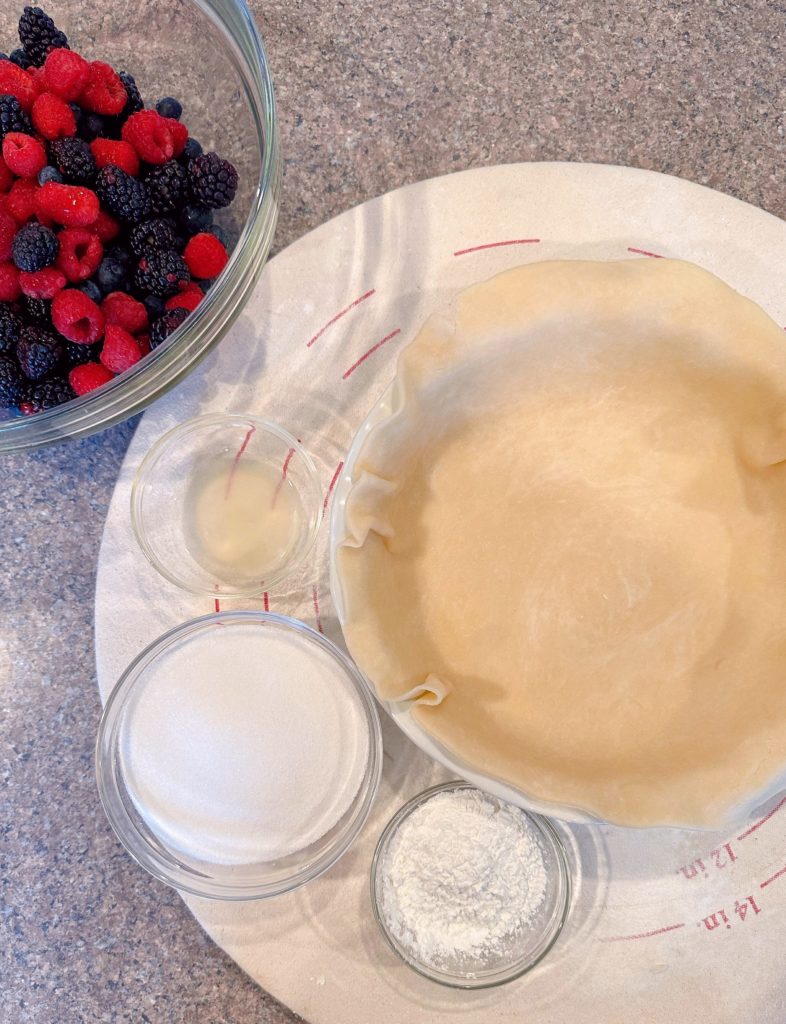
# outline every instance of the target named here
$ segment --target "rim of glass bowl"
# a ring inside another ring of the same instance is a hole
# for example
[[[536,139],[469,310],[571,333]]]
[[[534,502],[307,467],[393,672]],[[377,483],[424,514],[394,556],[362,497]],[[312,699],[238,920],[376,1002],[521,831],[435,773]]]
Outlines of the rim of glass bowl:
[[[253,18],[244,0],[190,0],[219,30],[227,46],[227,56],[247,100],[262,155],[260,175],[246,222],[229,261],[213,287],[185,323],[149,356],[104,387],[50,410],[0,422],[0,453],[27,450],[95,433],[134,415],[181,381],[219,341],[240,314],[260,274],[271,245],[277,219],[282,167],[273,86],[265,50]]]
[[[228,901],[263,899],[289,892],[313,880],[333,866],[351,846],[365,825],[376,795],[382,771],[383,749],[381,729],[376,704],[362,677],[350,659],[330,640],[300,621],[274,613],[247,611],[230,611],[200,617],[174,627],[145,648],[129,665],[109,695],[100,720],[96,744],[95,767],[99,797],[111,827],[130,856],[151,875],[182,892],[204,897]],[[369,734],[369,750],[366,770],[347,821],[321,855],[288,874],[266,881],[253,879],[243,882],[221,880],[177,862],[177,850],[168,858],[135,825],[122,795],[118,751],[122,714],[141,676],[160,654],[181,638],[234,622],[268,622],[306,637],[338,662],[351,682],[362,707]]]
[[[445,987],[472,990],[497,987],[521,978],[541,962],[554,946],[561,934],[569,913],[572,899],[572,883],[564,844],[557,830],[547,818],[511,804],[517,810],[529,820],[554,850],[557,868],[556,882],[562,897],[553,926],[553,933],[546,944],[535,957],[494,973],[475,978],[441,972],[411,957],[392,937],[383,918],[377,899],[377,877],[379,865],[391,839],[402,823],[412,812],[439,792],[467,789],[478,790],[491,798],[504,803],[501,799],[463,780],[453,780],[427,788],[408,800],[391,818],[383,830],[375,847],[370,872],[370,889],[372,910],[379,929],[387,944],[397,957],[418,974]]]
[[[293,573],[302,563],[314,545],[321,520],[321,507],[319,501],[321,494],[318,471],[311,455],[295,437],[280,425],[261,417],[239,413],[210,413],[179,424],[162,435],[146,453],[135,474],[132,485],[130,501],[130,515],[133,534],[145,558],[161,576],[184,591],[194,594],[231,599],[255,597]],[[187,582],[158,557],[148,540],[143,509],[145,485],[157,462],[175,442],[211,424],[224,424],[228,426],[233,423],[251,425],[262,431],[274,434],[284,442],[289,449],[294,449],[305,465],[316,499],[310,512],[307,537],[297,557],[280,571],[267,577],[263,585],[250,583],[247,587],[234,587],[215,581],[202,587]]]

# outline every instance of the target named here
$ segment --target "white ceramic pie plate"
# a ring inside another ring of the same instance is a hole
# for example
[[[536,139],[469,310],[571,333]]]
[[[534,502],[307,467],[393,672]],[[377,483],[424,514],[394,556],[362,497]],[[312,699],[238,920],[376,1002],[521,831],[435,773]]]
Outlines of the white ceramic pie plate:
[[[432,737],[420,726],[411,713],[412,702],[379,702],[406,736],[427,754],[460,777],[495,796],[538,814],[577,824],[597,824],[602,820],[585,810],[567,805],[545,801],[468,765]],[[374,406],[358,430],[349,449],[341,475],[336,485],[330,522],[329,545],[330,585],[332,598],[342,630],[345,623],[345,604],[336,566],[336,551],[347,536],[345,517],[346,502],[352,486],[354,469],[363,446],[370,432],[394,412],[394,388],[392,383]],[[727,821],[728,826],[744,822],[751,817],[762,804],[786,788],[786,768],[766,789],[733,809],[729,814]],[[373,681],[369,681],[370,689],[374,692]],[[695,831],[705,831],[701,826]]]

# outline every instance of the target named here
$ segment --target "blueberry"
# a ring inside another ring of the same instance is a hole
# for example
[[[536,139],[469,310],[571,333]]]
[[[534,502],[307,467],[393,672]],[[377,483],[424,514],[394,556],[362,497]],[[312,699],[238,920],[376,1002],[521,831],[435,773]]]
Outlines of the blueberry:
[[[179,120],[182,114],[182,106],[179,101],[171,97],[165,97],[156,102],[156,110],[160,116]]]
[[[165,300],[158,296],[150,294],[144,297],[143,302],[147,310],[149,318],[151,322],[162,316],[165,311]]]
[[[129,248],[120,245],[116,245],[106,249],[106,255],[115,260],[126,268],[136,259]]]
[[[0,52],[0,61],[7,61],[10,59],[8,55],[4,52]]]
[[[39,172],[37,180],[39,185],[43,185],[48,182],[63,183],[63,176],[58,169],[50,165],[45,167]]]
[[[77,289],[82,292],[95,303],[100,304],[103,298],[103,293],[100,287],[91,279],[83,282]]]
[[[10,53],[9,60],[21,68],[27,70],[31,65],[31,61],[25,50],[21,48],[17,48]]]
[[[213,224],[208,231],[219,240],[225,248],[228,248],[228,242],[225,230],[220,225]]]
[[[126,266],[111,255],[106,255],[102,261],[95,277],[98,287],[106,294],[118,290],[125,290],[128,275]]]
[[[212,222],[212,211],[193,206],[185,206],[181,212],[179,218],[179,225],[186,235],[189,236],[208,230]]]
[[[106,126],[104,118],[96,113],[83,113],[78,125],[78,136],[89,143],[98,137],[103,137],[106,133]]]
[[[202,153],[203,149],[201,145],[196,139],[189,137],[183,150],[180,157],[181,161],[186,163]]]

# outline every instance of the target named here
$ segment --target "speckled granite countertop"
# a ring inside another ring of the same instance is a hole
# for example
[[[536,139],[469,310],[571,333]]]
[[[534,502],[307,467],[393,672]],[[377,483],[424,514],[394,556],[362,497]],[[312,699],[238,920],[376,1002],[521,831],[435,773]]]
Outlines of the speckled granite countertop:
[[[251,0],[268,48],[277,88],[286,172],[276,250],[345,208],[407,182],[477,165],[524,160],[569,160],[625,163],[681,175],[785,215],[784,169],[784,43],[786,6],[778,0],[508,0],[325,0]],[[149,879],[122,851],[104,820],[93,783],[92,754],[100,707],[94,676],[92,632],[94,574],[104,516],[133,424],[126,424],[93,439],[0,461],[0,1024],[119,1021],[282,1024],[298,1019],[261,991],[206,939],[174,893]]]

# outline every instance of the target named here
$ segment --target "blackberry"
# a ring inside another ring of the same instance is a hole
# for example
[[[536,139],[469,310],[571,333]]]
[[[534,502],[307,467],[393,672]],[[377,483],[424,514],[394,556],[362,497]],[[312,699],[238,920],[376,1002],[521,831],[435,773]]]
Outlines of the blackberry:
[[[30,67],[32,62],[25,50],[21,48],[18,48],[13,50],[7,59],[24,70],[26,70]]]
[[[32,125],[28,116],[24,111],[15,96],[5,94],[0,96],[0,142],[9,132],[17,132],[32,135],[33,131]]]
[[[150,250],[173,251],[177,249],[181,241],[176,234],[173,220],[162,218],[157,218],[137,224],[131,231],[129,238],[131,249],[136,256],[140,257]]]
[[[8,303],[0,302],[0,354],[10,354],[14,351],[21,327],[21,323],[18,316],[14,312],[12,308]]]
[[[77,138],[63,138],[51,142],[49,146],[50,158],[62,175],[65,181],[70,184],[88,185],[92,183],[97,170],[94,156],[88,144],[85,140]]]
[[[64,345],[64,360],[69,369],[92,361],[95,362],[99,361],[100,353],[102,345],[99,343],[93,345],[79,344],[67,341]]]
[[[163,117],[179,120],[182,114],[182,105],[178,100],[171,97],[164,97],[157,102],[155,106],[156,112]]]
[[[164,342],[168,336],[174,332],[184,321],[189,316],[189,311],[180,307],[166,311],[163,315],[153,322],[150,332],[150,344],[151,350],[156,348]]]
[[[17,346],[17,359],[22,371],[29,380],[38,381],[52,372],[59,362],[63,353],[62,345],[53,334],[40,326],[29,325],[22,328]]]
[[[52,230],[40,224],[34,222],[26,224],[19,229],[14,237],[12,245],[12,256],[14,264],[22,271],[35,272],[53,264],[59,251],[59,241]]]
[[[139,260],[134,280],[136,288],[143,293],[150,293],[164,297],[172,295],[179,291],[181,284],[187,284],[190,279],[188,268],[183,258],[177,252],[150,250]]]
[[[57,376],[33,386],[25,397],[23,412],[28,415],[56,407],[76,397],[75,393],[66,378]]]
[[[38,173],[37,180],[39,185],[43,185],[48,182],[63,183],[63,176],[57,168],[48,164]]]
[[[186,236],[189,237],[200,232],[208,230],[212,222],[213,216],[212,211],[191,205],[183,208],[179,215],[178,220],[179,226]]]
[[[25,297],[24,302],[24,308],[28,321],[38,324],[51,324],[51,302],[48,300]]]
[[[125,88],[128,98],[126,105],[118,117],[123,121],[132,114],[141,110],[145,107],[134,78],[130,73],[123,71],[119,71],[118,74]]]
[[[0,408],[16,405],[24,394],[24,380],[15,360],[8,356],[0,356]]]
[[[124,221],[136,221],[146,218],[150,212],[150,202],[146,187],[141,181],[132,177],[120,168],[110,164],[102,168],[96,176],[94,189],[101,202],[111,214]]]
[[[189,182],[191,193],[197,205],[210,209],[228,206],[234,198],[238,183],[238,175],[233,165],[212,151],[198,156],[189,163],[188,168]]]
[[[152,211],[157,214],[167,214],[179,209],[188,202],[189,179],[187,170],[175,160],[171,160],[166,163],[152,168],[146,175],[144,180],[150,199]]]
[[[19,21],[18,31],[20,40],[32,64],[39,66],[43,64],[50,50],[58,48],[69,48],[67,38],[63,32],[59,31],[50,17],[39,7],[25,6]]]

